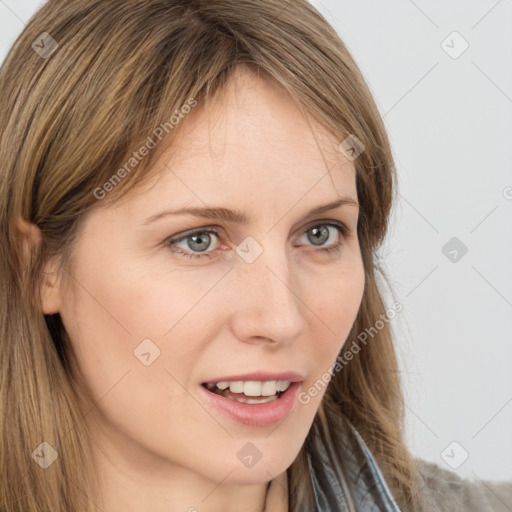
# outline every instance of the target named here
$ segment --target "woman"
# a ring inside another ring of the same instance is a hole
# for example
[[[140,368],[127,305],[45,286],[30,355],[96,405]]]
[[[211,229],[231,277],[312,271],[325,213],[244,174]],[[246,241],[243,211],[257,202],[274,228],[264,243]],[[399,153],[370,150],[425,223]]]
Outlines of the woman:
[[[0,139],[1,169],[2,330],[1,371],[1,509],[11,512],[60,511],[323,511],[510,510],[511,488],[460,481],[454,474],[411,457],[403,436],[403,405],[389,322],[401,305],[386,306],[381,298],[376,251],[385,236],[394,190],[393,158],[382,121],[361,73],[343,43],[324,19],[305,1],[51,0],[43,6],[16,41],[0,71],[2,135]],[[372,326],[378,333],[367,341],[361,334]]]

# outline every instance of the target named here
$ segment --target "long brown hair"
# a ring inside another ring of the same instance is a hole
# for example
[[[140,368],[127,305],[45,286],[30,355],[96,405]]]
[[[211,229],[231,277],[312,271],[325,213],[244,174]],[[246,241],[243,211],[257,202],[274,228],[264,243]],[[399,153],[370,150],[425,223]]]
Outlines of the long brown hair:
[[[95,485],[93,465],[78,389],[71,367],[73,357],[59,315],[42,315],[39,294],[44,263],[57,254],[64,270],[83,215],[93,207],[121,199],[147,176],[146,171],[164,146],[159,140],[172,141],[193,105],[215,96],[238,65],[247,66],[284,87],[309,115],[315,116],[343,142],[348,135],[356,136],[365,149],[354,162],[360,211],[358,232],[365,272],[365,288],[362,303],[347,343],[378,321],[386,310],[377,279],[382,274],[376,251],[385,237],[395,186],[394,161],[385,128],[365,80],[343,42],[323,17],[305,0],[50,0],[33,16],[9,52],[0,71],[0,238],[2,260],[0,320],[0,508],[10,512],[96,510],[86,494]],[[403,400],[390,327],[386,322],[351,362],[334,374],[304,446],[288,471],[290,511],[310,510],[314,499],[307,461],[319,456],[311,439],[317,434],[329,442],[329,455],[333,461],[344,459],[343,433],[348,428],[337,420],[345,417],[354,425],[374,455],[399,506],[415,511],[416,483],[413,460],[405,444],[403,432]],[[24,241],[22,220],[39,228],[42,243],[29,247]],[[44,472],[33,460],[49,445],[59,456]],[[155,147],[143,159],[133,161],[134,152],[151,139]]]

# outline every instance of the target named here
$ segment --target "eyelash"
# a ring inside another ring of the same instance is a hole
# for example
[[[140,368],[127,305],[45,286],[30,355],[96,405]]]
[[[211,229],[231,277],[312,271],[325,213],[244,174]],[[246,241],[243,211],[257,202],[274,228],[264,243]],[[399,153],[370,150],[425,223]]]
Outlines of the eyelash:
[[[210,259],[212,258],[211,253],[203,252],[205,253],[195,253],[185,252],[181,250],[173,249],[173,245],[195,235],[207,233],[210,234],[214,234],[219,238],[219,232],[213,228],[202,228],[175,239],[169,239],[165,241],[171,249],[171,253],[176,253],[188,258],[202,258],[206,257]],[[341,223],[324,222],[308,227],[306,231],[316,227],[327,226],[336,228],[342,235],[341,240],[332,245],[324,248],[306,252],[315,252],[325,254],[335,253],[339,252],[344,244],[344,239],[348,235],[349,229],[345,225]]]

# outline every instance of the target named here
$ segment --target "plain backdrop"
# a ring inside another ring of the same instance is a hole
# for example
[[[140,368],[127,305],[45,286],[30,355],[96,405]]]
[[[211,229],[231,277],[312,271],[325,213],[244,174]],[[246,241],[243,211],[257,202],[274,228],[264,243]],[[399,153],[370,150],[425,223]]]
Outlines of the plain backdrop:
[[[393,212],[389,236],[381,252],[395,295],[404,308],[392,321],[405,389],[408,445],[414,454],[471,479],[512,480],[512,0],[385,0],[311,0],[335,28],[355,58],[371,88],[389,133],[397,166],[399,199]],[[0,0],[0,63],[28,20],[43,2],[33,0]],[[390,307],[394,299],[388,295],[387,303]]]

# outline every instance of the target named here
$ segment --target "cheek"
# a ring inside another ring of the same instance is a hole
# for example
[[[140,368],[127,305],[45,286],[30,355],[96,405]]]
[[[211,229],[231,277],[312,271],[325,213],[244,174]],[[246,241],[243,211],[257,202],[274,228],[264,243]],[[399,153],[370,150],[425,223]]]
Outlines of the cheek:
[[[356,259],[337,272],[333,272],[319,280],[315,286],[311,282],[307,296],[307,304],[316,316],[314,323],[319,328],[323,325],[325,332],[330,333],[336,342],[339,351],[345,338],[354,322],[360,307],[364,291],[365,281],[364,267],[361,260]]]
[[[66,307],[61,314],[84,378],[81,384],[90,395],[91,402],[84,407],[88,419],[93,425],[110,426],[119,447],[125,446],[127,453],[133,453],[134,447],[142,448],[141,455],[153,453],[186,466],[198,460],[212,449],[205,435],[205,430],[220,436],[222,432],[219,427],[191,395],[188,380],[196,363],[199,347],[205,339],[204,327],[190,311],[190,305],[197,303],[199,298],[196,293],[189,297],[180,296],[177,290],[152,281],[146,282],[146,289],[142,289],[135,282],[121,282],[117,279],[104,280],[97,274],[94,282],[89,281],[89,288],[94,291],[94,297],[84,291],[82,287],[76,287],[73,294],[66,297]],[[216,463],[218,472],[224,471],[226,465],[234,462],[224,454],[230,454],[229,446],[224,446],[222,451],[212,453],[211,460]],[[97,439],[100,444],[103,438],[97,435]]]
[[[90,392],[93,403],[101,402],[101,413],[122,430],[126,426],[138,437],[151,426],[176,424],[175,417],[189,417],[201,425],[205,420],[197,406],[187,395],[190,379],[200,354],[206,343],[214,336],[219,317],[212,308],[219,304],[219,297],[202,299],[207,291],[213,288],[219,277],[205,274],[199,277],[187,272],[153,272],[116,260],[115,265],[103,254],[75,269],[74,275],[76,286],[70,288],[63,301],[65,306],[60,313],[85,380],[83,384]]]
[[[365,277],[362,264],[353,266],[351,271],[324,285],[323,290],[317,289],[308,296],[311,309],[314,313],[312,322],[314,326],[311,336],[313,350],[309,353],[311,361],[314,361],[314,368],[311,372],[311,376],[304,384],[302,392],[299,397],[299,402],[316,411],[326,390],[338,356],[348,338],[359,310],[364,291]]]

